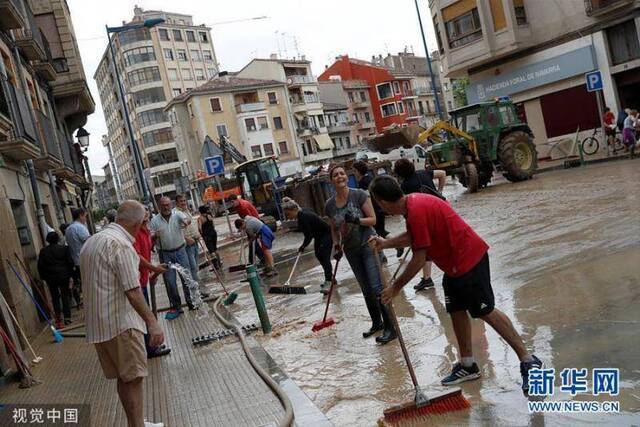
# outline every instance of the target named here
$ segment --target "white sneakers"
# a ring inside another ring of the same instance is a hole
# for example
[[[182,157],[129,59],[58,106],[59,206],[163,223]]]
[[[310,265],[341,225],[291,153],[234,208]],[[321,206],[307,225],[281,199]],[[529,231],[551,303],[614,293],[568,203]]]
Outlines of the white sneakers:
[[[147,427],[164,427],[164,424],[162,423],[153,423],[145,420],[144,422],[144,426]]]

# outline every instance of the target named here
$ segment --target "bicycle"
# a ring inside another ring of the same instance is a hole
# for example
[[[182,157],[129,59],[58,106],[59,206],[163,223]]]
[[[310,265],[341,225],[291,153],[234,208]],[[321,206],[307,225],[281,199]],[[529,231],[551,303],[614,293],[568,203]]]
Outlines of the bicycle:
[[[600,143],[597,137],[601,132],[601,127],[596,127],[593,131],[592,135],[585,138],[581,142],[581,149],[584,154],[588,155],[592,155],[596,153],[599,149]],[[613,154],[624,149],[624,144],[623,146],[620,132],[617,129],[612,141],[612,135],[607,135],[607,143],[612,150]]]

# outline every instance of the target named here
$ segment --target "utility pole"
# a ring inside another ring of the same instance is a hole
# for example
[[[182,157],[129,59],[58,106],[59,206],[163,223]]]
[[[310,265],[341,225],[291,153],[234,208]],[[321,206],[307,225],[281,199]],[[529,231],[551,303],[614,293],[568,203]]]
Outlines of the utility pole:
[[[440,105],[439,98],[433,72],[432,65],[427,44],[420,12],[418,2],[418,0],[414,0],[422,38],[423,44],[425,51],[427,64],[431,80],[431,85],[434,95],[434,101],[436,112],[440,121],[444,119]]]

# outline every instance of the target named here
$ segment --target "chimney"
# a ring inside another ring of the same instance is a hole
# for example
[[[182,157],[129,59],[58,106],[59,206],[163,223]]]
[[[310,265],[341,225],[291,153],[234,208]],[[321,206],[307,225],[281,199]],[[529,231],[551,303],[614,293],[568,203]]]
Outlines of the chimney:
[[[271,53],[270,55],[270,59],[272,60],[276,60],[278,59],[278,55],[275,53]]]
[[[229,82],[229,78],[228,73],[227,71],[220,71],[218,74],[218,78],[219,78],[226,82]]]

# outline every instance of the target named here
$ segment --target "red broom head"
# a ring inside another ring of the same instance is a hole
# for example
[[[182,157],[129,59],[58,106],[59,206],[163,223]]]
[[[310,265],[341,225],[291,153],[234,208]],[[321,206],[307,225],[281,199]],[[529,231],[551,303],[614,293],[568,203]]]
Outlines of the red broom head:
[[[319,321],[314,323],[312,329],[313,333],[318,331],[331,326],[335,324],[335,320],[332,318],[328,318],[324,321]]]
[[[398,426],[403,424],[403,421],[410,421],[415,422],[415,418],[426,417],[433,415],[439,415],[471,408],[470,402],[462,395],[461,390],[459,390],[432,397],[427,405],[419,407],[413,402],[398,406],[386,409],[384,413],[383,425],[388,426]]]

